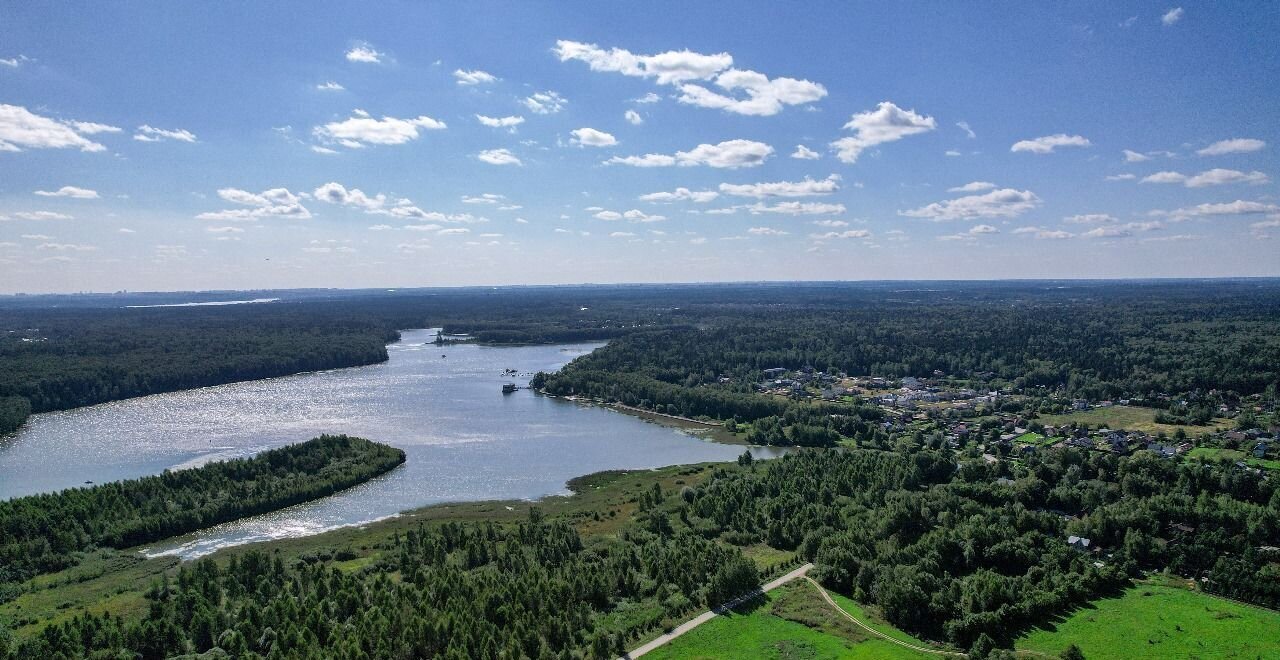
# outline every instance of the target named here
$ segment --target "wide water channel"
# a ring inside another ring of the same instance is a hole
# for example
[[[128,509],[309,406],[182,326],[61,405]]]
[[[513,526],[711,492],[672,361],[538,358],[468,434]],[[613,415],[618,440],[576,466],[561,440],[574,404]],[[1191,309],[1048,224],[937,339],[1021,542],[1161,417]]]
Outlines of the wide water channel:
[[[433,503],[497,499],[531,499],[565,492],[568,478],[607,469],[638,469],[685,463],[732,460],[745,449],[606,409],[542,396],[527,390],[502,395],[502,383],[527,384],[527,377],[503,377],[504,368],[524,374],[554,370],[603,344],[597,343],[546,346],[488,347],[469,344],[433,346],[434,330],[410,330],[388,348],[388,363],[143,397],[63,412],[35,415],[17,435],[0,439],[0,499],[158,473],[220,459],[246,456],[325,433],[346,433],[383,442],[406,450],[408,463],[385,475],[335,496],[220,526],[149,548],[147,553],[196,557],[230,545],[313,534],[340,526],[365,523]],[[775,456],[775,450],[752,448],[758,456]]]

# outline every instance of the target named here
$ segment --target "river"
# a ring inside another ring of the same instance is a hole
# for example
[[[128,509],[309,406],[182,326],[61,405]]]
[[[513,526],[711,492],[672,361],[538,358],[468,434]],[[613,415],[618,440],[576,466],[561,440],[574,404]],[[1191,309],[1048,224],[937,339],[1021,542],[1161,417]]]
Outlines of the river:
[[[712,442],[696,435],[607,409],[543,396],[524,390],[502,395],[502,383],[525,384],[531,372],[554,370],[603,344],[597,343],[489,348],[472,344],[432,345],[436,330],[408,330],[401,341],[388,346],[389,360],[385,363],[143,397],[72,410],[34,415],[15,436],[0,439],[0,499],[193,467],[212,460],[246,456],[325,433],[347,433],[405,449],[408,463],[385,475],[328,498],[220,526],[148,548],[147,554],[175,554],[190,558],[241,543],[314,534],[340,526],[371,522],[409,509],[441,502],[532,498],[567,493],[566,482],[572,477],[607,469],[639,469],[694,462],[733,460],[744,447]],[[510,367],[524,376],[506,379],[502,372]],[[756,455],[773,456],[778,450],[754,448]]]

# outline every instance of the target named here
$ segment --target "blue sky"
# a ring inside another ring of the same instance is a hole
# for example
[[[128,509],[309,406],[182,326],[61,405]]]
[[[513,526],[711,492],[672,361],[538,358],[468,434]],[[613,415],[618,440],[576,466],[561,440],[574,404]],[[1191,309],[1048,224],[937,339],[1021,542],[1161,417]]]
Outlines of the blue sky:
[[[1280,276],[1280,203],[1275,184],[1280,123],[1280,5],[1273,3],[828,3],[808,5],[733,3],[389,3],[370,9],[347,4],[200,5],[196,3],[0,4],[0,292],[815,279]]]

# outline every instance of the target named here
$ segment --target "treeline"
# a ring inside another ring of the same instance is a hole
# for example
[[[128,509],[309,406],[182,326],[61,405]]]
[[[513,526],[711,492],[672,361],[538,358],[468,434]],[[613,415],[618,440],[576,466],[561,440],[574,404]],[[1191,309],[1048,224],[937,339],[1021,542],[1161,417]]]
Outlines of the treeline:
[[[860,450],[793,454],[753,471],[723,471],[689,495],[691,524],[708,535],[721,535],[743,545],[762,541],[781,549],[794,549],[817,564],[816,576],[836,591],[878,606],[889,621],[908,631],[970,649],[1008,646],[1022,632],[1120,587],[1143,570],[1166,570],[1189,578],[1208,577],[1208,590],[1259,604],[1274,605],[1280,557],[1265,547],[1280,545],[1280,492],[1273,480],[1229,464],[1210,466],[1173,463],[1145,452],[1126,458],[1068,450],[1047,452],[1020,465],[987,462],[977,455],[955,459],[936,440],[899,453]],[[1069,533],[1091,539],[1084,551],[1067,544]]]
[[[61,570],[77,564],[81,553],[96,547],[127,548],[323,497],[361,483],[386,472],[404,462],[404,451],[355,437],[326,435],[306,442],[273,449],[250,458],[216,462],[188,470],[168,471],[156,476],[0,501],[0,598],[34,575]]]
[[[165,658],[203,652],[210,657],[269,658],[445,658],[461,660],[511,658],[553,659],[618,657],[635,637],[669,612],[683,615],[754,589],[760,581],[753,563],[736,550],[693,534],[630,528],[620,538],[589,544],[564,520],[545,520],[535,508],[526,522],[513,525],[454,523],[422,527],[389,540],[382,559],[358,572],[343,571],[326,564],[302,562],[291,566],[261,551],[235,556],[224,566],[209,558],[181,568],[176,578],[152,589],[146,618],[131,622],[109,615],[82,614],[44,629],[38,636],[13,645],[7,655],[0,644],[0,658],[67,657],[118,657]]]

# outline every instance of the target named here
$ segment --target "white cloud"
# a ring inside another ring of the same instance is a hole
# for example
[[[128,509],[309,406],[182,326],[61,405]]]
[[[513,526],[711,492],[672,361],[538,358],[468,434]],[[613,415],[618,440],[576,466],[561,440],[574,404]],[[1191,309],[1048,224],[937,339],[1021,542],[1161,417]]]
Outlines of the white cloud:
[[[471,232],[471,230],[467,228],[446,228],[448,229],[443,229],[438,232],[437,235],[459,235],[466,234]]]
[[[1198,156],[1213,156],[1237,153],[1245,153],[1257,151],[1266,147],[1266,141],[1250,138],[1237,138],[1218,141],[1197,151]]]
[[[1184,219],[1192,217],[1205,217],[1239,215],[1253,215],[1267,213],[1274,213],[1280,211],[1280,206],[1265,203],[1239,200],[1226,203],[1206,203],[1191,207],[1187,207],[1168,212],[1152,212],[1159,215],[1167,215],[1175,219]]]
[[[504,148],[484,150],[477,154],[477,158],[483,162],[495,165],[523,165],[522,161],[509,150]]]
[[[524,123],[525,119],[521,116],[491,117],[477,114],[475,117],[482,125],[495,128],[506,128],[514,131],[517,126]]]
[[[1143,162],[1151,159],[1151,156],[1127,149],[1122,150],[1126,162]]]
[[[1129,173],[1124,173],[1116,175],[1109,175],[1105,177],[1106,180],[1111,181],[1117,181],[1132,180],[1136,178],[1136,175]]]
[[[461,197],[461,202],[469,204],[485,204],[496,205],[506,199],[504,195],[491,193],[483,193],[478,196],[473,196],[465,195]]]
[[[608,221],[627,220],[631,222],[645,223],[665,221],[667,218],[661,215],[650,215],[636,209],[632,209],[621,213],[607,210],[602,210],[594,214],[594,217],[598,219]]]
[[[301,203],[300,197],[284,188],[269,189],[261,193],[254,193],[234,188],[218,189],[218,196],[225,201],[251,208],[236,208],[213,212],[201,213],[195,217],[202,220],[244,221],[255,221],[264,217],[282,217],[292,219],[309,219],[312,215]]]
[[[640,97],[632,100],[634,103],[641,104],[650,104],[659,102],[661,98],[657,93],[649,92]]]
[[[322,91],[341,91],[345,90],[344,86],[336,82],[330,81],[316,85],[316,89]]]
[[[374,197],[369,197],[362,191],[356,188],[348,189],[338,182],[329,182],[313,190],[313,195],[316,200],[339,205],[356,207],[368,213],[376,213],[381,211],[387,203],[386,195],[379,194]]]
[[[1074,224],[1111,224],[1119,221],[1115,217],[1109,214],[1082,214],[1065,217],[1063,220],[1067,223]]]
[[[380,63],[385,54],[377,51],[371,46],[367,44],[361,44],[352,48],[345,53],[347,61],[363,63]]]
[[[978,192],[993,189],[997,187],[994,183],[982,181],[974,181],[964,185],[950,188],[949,187],[948,192]]]
[[[38,190],[34,192],[35,195],[47,197],[65,197],[77,199],[98,199],[99,195],[97,191],[71,186],[63,186],[55,191],[50,191]]]
[[[242,228],[231,226],[224,226],[220,227],[207,227],[205,232],[220,234],[233,234],[245,233]]]
[[[804,145],[797,145],[796,149],[790,156],[791,158],[805,160],[815,160],[821,158],[821,154],[815,151],[810,149]]]
[[[1038,154],[1045,154],[1052,153],[1057,147],[1088,147],[1092,144],[1087,138],[1077,135],[1069,136],[1065,134],[1054,134],[1056,135],[1045,136],[1029,140],[1022,140],[1011,146],[1010,152],[1028,152]]]
[[[185,129],[163,129],[152,127],[148,125],[143,125],[138,127],[137,131],[133,136],[133,140],[144,142],[157,142],[169,140],[193,143],[197,141],[196,135]]]
[[[972,129],[967,121],[960,121],[956,123],[956,126],[962,129],[966,134],[968,138],[972,139],[976,139],[976,133]]]
[[[809,238],[817,240],[844,239],[859,238],[868,238],[872,235],[870,231],[862,229],[857,230],[835,231],[820,233],[810,234]]]
[[[621,164],[641,167],[678,166],[696,166],[703,165],[715,168],[735,168],[760,166],[774,151],[772,147],[764,143],[747,140],[737,139],[714,144],[701,144],[691,150],[678,152],[674,156],[658,154],[647,154],[642,156],[615,157],[608,160],[605,164]]]
[[[335,150],[330,148],[317,145],[311,145],[310,150],[318,154],[331,155],[339,153]]]
[[[441,130],[447,127],[445,123],[424,115],[410,119],[403,119],[387,116],[377,120],[364,111],[356,110],[351,118],[338,122],[333,122],[313,128],[313,134],[318,138],[325,141],[333,141],[348,148],[360,148],[368,144],[375,145],[397,145],[419,138],[419,129],[434,130]]]
[[[40,241],[51,241],[56,237],[42,234],[23,234],[19,237],[25,240]]]
[[[727,92],[741,92],[745,97],[729,96],[712,91],[703,86],[691,83],[680,85],[681,95],[676,99],[681,103],[707,108],[720,109],[737,114],[753,116],[770,116],[778,114],[786,106],[809,104],[827,96],[827,90],[823,85],[811,81],[788,78],[769,79],[766,75],[754,71],[731,69],[715,77],[715,84]]]
[[[843,126],[847,130],[853,130],[856,134],[832,142],[831,146],[837,151],[837,156],[842,162],[855,163],[862,152],[867,149],[882,144],[896,141],[905,137],[931,131],[936,128],[936,121],[931,117],[921,115],[912,110],[903,110],[890,101],[880,102],[876,110],[856,114]]]
[[[1035,238],[1039,239],[1060,240],[1073,238],[1076,236],[1070,232],[1059,230],[1053,230],[1041,229],[1035,232]]]
[[[74,128],[77,132],[88,135],[103,133],[119,133],[124,130],[119,127],[92,122],[86,122],[71,120],[63,122]]]
[[[0,66],[6,66],[12,68],[19,68],[23,63],[34,60],[23,54],[20,54],[13,57],[0,59]]]
[[[93,251],[98,249],[96,246],[88,245],[64,243],[44,243],[36,246],[36,249],[41,250],[66,251]]]
[[[1171,26],[1181,20],[1185,13],[1182,7],[1176,7],[1170,9],[1161,16],[1161,23],[1165,26]]]
[[[769,205],[762,203],[757,203],[744,207],[748,211],[753,214],[761,214],[766,213],[792,215],[833,215],[845,213],[846,207],[839,203],[833,204],[825,203],[789,201]]]
[[[80,133],[91,134],[98,131],[86,130],[80,127],[86,126],[95,127],[104,125],[70,121],[66,122],[59,121],[35,114],[20,106],[0,104],[0,152],[17,152],[27,148],[77,148],[84,152],[98,152],[105,151],[106,147],[83,137]]]
[[[972,227],[967,233],[971,235],[978,235],[999,233],[999,230],[994,226],[987,224],[980,224]]]
[[[626,121],[633,125],[640,125],[644,123],[644,120],[639,113],[632,109],[627,109],[624,114],[624,117]]]
[[[812,221],[812,224],[822,227],[833,228],[846,227],[849,223],[842,220],[837,220],[826,219],[822,220],[818,220]]]
[[[1040,205],[1041,199],[1030,191],[1020,191],[1008,188],[995,190],[981,195],[967,196],[935,203],[916,209],[897,212],[902,216],[928,219],[937,221],[994,217],[1015,217]]]
[[[953,157],[958,157],[962,155],[961,151],[955,150],[948,150],[944,152],[944,156]]]
[[[1269,177],[1264,173],[1259,171],[1245,172],[1220,168],[1215,168],[1192,176],[1188,176],[1174,171],[1168,171],[1158,172],[1142,179],[1141,183],[1179,183],[1189,188],[1195,188],[1219,185],[1243,183],[1256,185],[1269,183]]]
[[[615,238],[631,238],[636,236],[636,234],[632,232],[620,231],[615,231],[610,234],[610,237]]]
[[[119,228],[116,232],[123,234],[135,234],[136,232],[135,230],[128,228]]]
[[[565,40],[558,40],[554,52],[561,62],[577,60],[587,63],[592,71],[617,72],[628,76],[654,78],[658,84],[675,84],[692,80],[706,80],[733,65],[733,58],[727,53],[705,55],[686,50],[682,51],[670,51],[654,55],[637,55],[623,49],[613,48],[607,51],[596,45]]]
[[[532,112],[536,114],[554,114],[560,112],[568,102],[558,92],[549,91],[537,92],[522,100],[523,105]]]
[[[1083,238],[1118,238],[1131,236],[1132,232],[1122,227],[1106,226],[1108,227],[1096,227],[1079,235]]]
[[[571,142],[579,146],[603,147],[616,145],[618,141],[613,135],[593,128],[583,127],[571,131],[572,138]]]
[[[14,217],[24,220],[38,221],[61,220],[69,220],[74,219],[73,216],[57,212],[41,211],[33,212],[20,212],[14,213]]]
[[[790,78],[771,78],[758,72],[732,68],[733,58],[727,53],[707,55],[688,51],[670,51],[654,55],[639,55],[617,48],[605,50],[593,44],[560,40],[553,51],[561,61],[578,60],[587,63],[592,71],[616,72],[635,77],[652,78],[659,84],[677,85],[680,90],[679,102],[702,107],[713,108],[744,115],[769,116],[779,113],[784,106],[811,103],[828,95],[825,87],[818,83]],[[713,91],[692,81],[711,81],[727,94]],[[655,94],[651,100],[648,95],[641,102],[657,101]]]
[[[788,232],[769,227],[752,227],[747,230],[747,233],[756,236],[782,236],[790,234]]]
[[[473,86],[483,84],[487,84],[495,82],[497,78],[491,74],[480,70],[468,70],[457,69],[452,74],[455,78],[457,84],[461,86]]]
[[[671,192],[657,192],[643,195],[638,198],[642,201],[653,202],[664,202],[691,201],[697,203],[704,203],[712,201],[718,197],[720,193],[713,191],[692,191],[688,188],[680,187]]]
[[[748,184],[738,184],[720,183],[719,191],[730,196],[752,197],[759,199],[770,197],[799,197],[831,194],[839,190],[840,175],[833,174],[825,179],[816,181],[807,176],[803,181],[793,182],[786,181]]]

